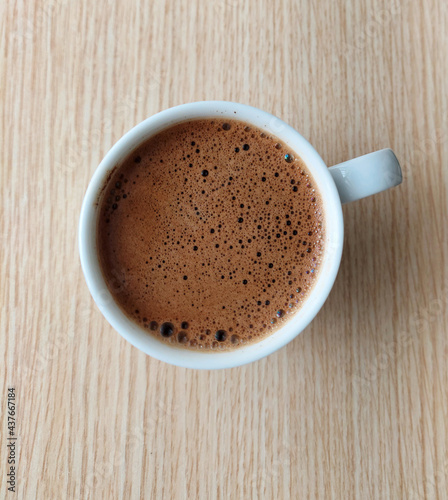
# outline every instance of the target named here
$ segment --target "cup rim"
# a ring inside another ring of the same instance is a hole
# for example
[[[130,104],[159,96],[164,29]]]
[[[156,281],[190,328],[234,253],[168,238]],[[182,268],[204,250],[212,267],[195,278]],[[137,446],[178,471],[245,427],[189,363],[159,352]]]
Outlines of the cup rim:
[[[274,115],[250,106],[226,101],[200,101],[168,108],[148,118],[131,129],[118,140],[106,154],[94,172],[84,197],[79,220],[79,248],[81,264],[87,285],[96,304],[108,322],[119,334],[136,347],[154,358],[177,366],[201,369],[219,369],[240,366],[260,359],[283,347],[304,330],[315,317],[328,297],[338,272],[342,254],[344,232],[342,207],[336,186],[326,165],[315,149],[301,134]],[[258,342],[229,351],[195,351],[168,345],[158,340],[128,318],[115,302],[106,284],[99,265],[96,243],[96,233],[99,199],[107,178],[116,166],[122,160],[148,138],[175,124],[192,119],[219,117],[244,121],[280,139],[302,158],[315,181],[323,199],[325,224],[325,242],[324,257],[319,269],[319,276],[302,305],[278,330]]]

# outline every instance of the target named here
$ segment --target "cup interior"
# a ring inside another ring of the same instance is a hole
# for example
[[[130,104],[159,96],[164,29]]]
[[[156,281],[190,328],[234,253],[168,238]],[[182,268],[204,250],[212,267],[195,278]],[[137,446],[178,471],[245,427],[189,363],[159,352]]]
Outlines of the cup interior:
[[[218,369],[239,366],[259,359],[284,346],[300,333],[312,320],[319,311],[328,296],[336,277],[341,259],[343,242],[343,222],[341,202],[335,184],[324,162],[314,148],[294,129],[274,116],[251,106],[222,101],[206,101],[181,105],[161,112],[147,119],[130,130],[111,148],[95,171],[86,192],[81,211],[79,227],[79,248],[82,267],[88,287],[97,305],[111,326],[134,346],[155,358],[178,366],[202,369]],[[103,188],[111,171],[142,143],[150,137],[175,124],[193,119],[218,117],[244,121],[280,139],[305,162],[322,196],[325,225],[325,249],[317,280],[300,309],[277,331],[258,342],[229,351],[193,351],[162,343],[128,318],[116,304],[106,285],[99,263],[97,252],[96,232],[98,215],[98,202]]]

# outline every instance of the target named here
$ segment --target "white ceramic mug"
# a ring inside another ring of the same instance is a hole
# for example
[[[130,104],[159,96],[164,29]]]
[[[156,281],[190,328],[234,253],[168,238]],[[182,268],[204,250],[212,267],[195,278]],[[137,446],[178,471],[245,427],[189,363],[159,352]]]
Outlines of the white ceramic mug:
[[[157,359],[179,366],[202,369],[217,369],[239,366],[262,358],[284,346],[304,330],[317,314],[327,298],[334,283],[339,267],[342,253],[344,228],[341,204],[371,195],[400,184],[402,177],[400,166],[392,150],[383,149],[329,168],[325,164],[315,149],[298,132],[276,117],[258,109],[245,105],[221,101],[206,101],[182,105],[165,110],[147,119],[128,132],[111,148],[94,173],[84,198],[79,222],[79,244],[81,263],[87,284],[94,300],[109,323],[131,344]],[[99,264],[96,241],[99,196],[111,170],[148,138],[175,124],[197,118],[234,118],[248,123],[278,138],[303,159],[314,179],[322,198],[325,217],[325,251],[318,278],[302,306],[281,328],[257,343],[247,345],[232,351],[194,351],[169,345],[161,342],[127,317],[116,304],[106,285]]]

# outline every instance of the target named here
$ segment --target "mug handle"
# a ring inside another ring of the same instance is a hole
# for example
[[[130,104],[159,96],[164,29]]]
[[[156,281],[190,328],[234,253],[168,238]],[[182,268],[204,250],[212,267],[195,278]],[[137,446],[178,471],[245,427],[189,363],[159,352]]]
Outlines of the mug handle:
[[[343,204],[369,196],[399,185],[402,181],[402,172],[398,161],[394,153],[391,149],[384,149],[352,159],[329,168],[331,174],[339,192],[340,199]]]

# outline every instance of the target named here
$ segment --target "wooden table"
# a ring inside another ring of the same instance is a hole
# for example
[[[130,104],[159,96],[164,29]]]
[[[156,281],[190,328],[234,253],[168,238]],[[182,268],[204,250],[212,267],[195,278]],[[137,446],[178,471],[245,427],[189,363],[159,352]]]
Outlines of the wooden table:
[[[352,499],[446,499],[448,494],[448,274],[447,270],[448,178],[448,8],[445,0],[376,2],[372,0],[341,2],[245,0],[176,1],[99,0],[95,2],[67,0],[13,1],[1,2],[1,110],[0,343],[3,360],[0,368],[1,408],[0,497],[27,499]],[[385,147],[392,147],[403,165],[404,183],[398,188],[345,207],[345,249],[339,276],[327,303],[312,325],[284,349],[252,365],[226,371],[202,372],[168,366],[139,352],[112,330],[91,299],[80,268],[77,245],[77,224],[84,191],[101,158],[121,135],[144,118],[173,105],[203,99],[231,100],[257,106],[283,118],[307,137],[329,165]],[[16,392],[16,496],[7,492],[7,398],[9,386]]]

